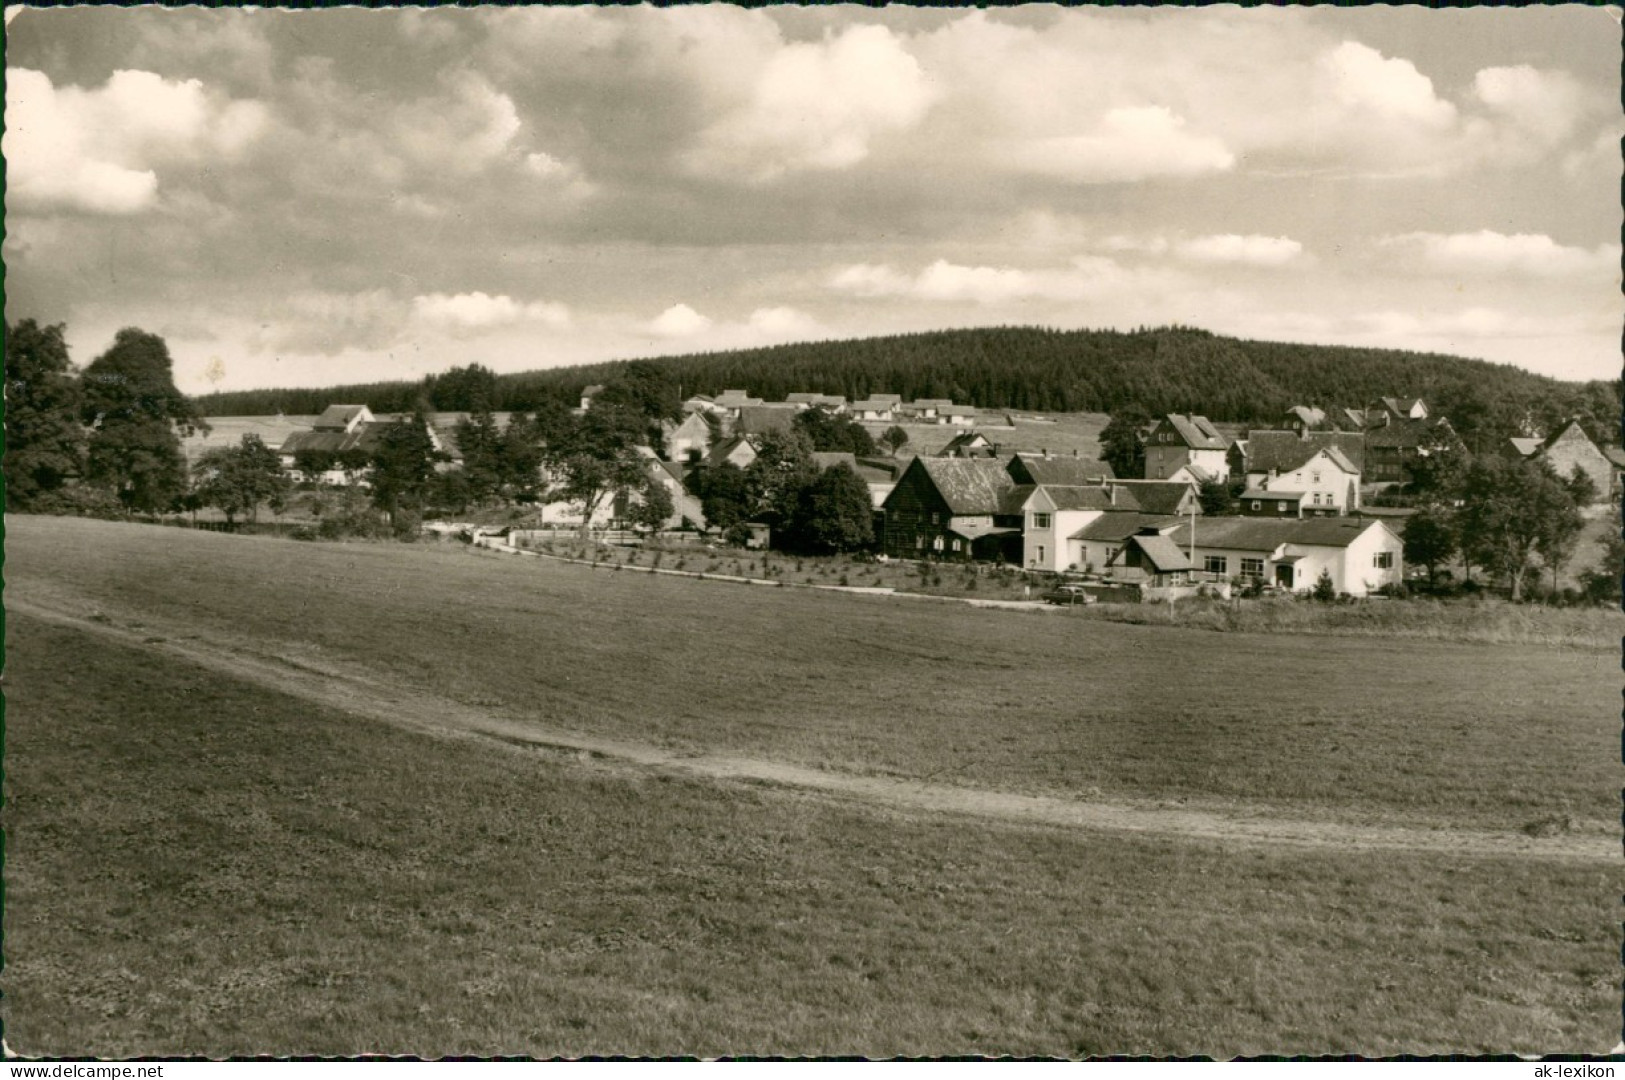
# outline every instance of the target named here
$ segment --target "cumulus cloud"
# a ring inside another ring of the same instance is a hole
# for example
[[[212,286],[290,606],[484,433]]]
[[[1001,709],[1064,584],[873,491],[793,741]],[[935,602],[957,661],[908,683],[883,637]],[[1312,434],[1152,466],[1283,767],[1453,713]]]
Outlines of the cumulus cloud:
[[[1281,266],[1299,259],[1303,252],[1302,244],[1290,238],[1253,235],[1222,234],[1200,237],[1180,242],[1175,249],[1180,257],[1190,262],[1213,264],[1239,264],[1266,267]]]
[[[748,317],[747,324],[750,329],[767,338],[793,339],[810,337],[821,332],[820,326],[810,315],[787,306],[776,306],[756,309]]]
[[[47,74],[16,67],[7,72],[4,154],[8,168],[8,195],[21,208],[63,208],[107,214],[130,214],[149,208],[157,201],[159,168],[173,162],[194,160],[206,154],[231,158],[248,146],[266,125],[266,109],[256,101],[229,101],[209,92],[200,80],[172,81],[146,71],[117,70],[103,88],[55,87]]]
[[[1065,269],[1050,268],[1031,270],[1012,267],[966,266],[939,259],[914,275],[905,274],[888,265],[856,264],[840,268],[827,279],[831,289],[868,298],[896,297],[937,302],[966,302],[993,305],[1030,300],[1069,301],[1093,298],[1140,280],[1150,282],[1151,277],[1126,270],[1111,259],[1093,256],[1079,256]]]
[[[1007,144],[999,157],[1010,168],[1080,183],[1128,182],[1167,177],[1192,177],[1229,170],[1235,165],[1235,157],[1218,138],[1188,131],[1186,121],[1161,105],[1115,109],[1107,113],[1089,133],[1040,138]]]
[[[1331,96],[1341,104],[1382,117],[1399,119],[1434,129],[1446,128],[1456,119],[1456,107],[1436,95],[1431,79],[1420,73],[1411,61],[1385,56],[1377,50],[1356,41],[1345,41],[1319,58],[1318,65]]]
[[[566,305],[541,301],[522,303],[505,294],[492,296],[480,291],[451,295],[436,293],[417,296],[412,300],[413,314],[419,321],[449,332],[465,332],[485,330],[522,323],[535,323],[557,327],[569,325],[570,313]]]
[[[507,154],[522,125],[514,101],[480,76],[466,74],[449,81],[443,92],[395,113],[393,141],[398,148],[421,163],[465,173],[476,172]]]
[[[707,127],[685,161],[693,172],[762,183],[792,171],[844,169],[868,157],[873,140],[887,133],[913,127],[936,97],[918,62],[886,27],[874,25],[855,26],[820,42],[784,44],[763,66],[748,100]]]
[[[1578,277],[1606,275],[1609,280],[1619,274],[1621,250],[1618,244],[1603,244],[1592,250],[1559,244],[1545,234],[1504,234],[1486,229],[1470,233],[1446,234],[1417,232],[1381,238],[1377,247],[1399,252],[1401,256],[1417,259],[1430,269],[1455,274],[1544,277]]]
[[[660,337],[673,338],[681,338],[694,336],[704,332],[712,326],[713,320],[699,313],[687,304],[679,303],[668,308],[647,325],[648,331]]]

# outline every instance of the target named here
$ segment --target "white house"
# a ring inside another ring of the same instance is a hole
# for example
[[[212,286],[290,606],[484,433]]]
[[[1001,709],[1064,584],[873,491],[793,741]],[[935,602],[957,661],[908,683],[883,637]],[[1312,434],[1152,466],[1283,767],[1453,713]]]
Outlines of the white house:
[[[1115,506],[1111,490],[1103,486],[1063,485],[1037,485],[1021,506],[1023,517],[1023,565],[1029,569],[1056,572],[1086,569],[1088,564],[1072,536]]]
[[[1251,490],[1297,494],[1302,496],[1301,509],[1304,514],[1347,514],[1359,509],[1360,471],[1337,446],[1301,444],[1301,452],[1279,462],[1282,467],[1247,473],[1247,485]]]

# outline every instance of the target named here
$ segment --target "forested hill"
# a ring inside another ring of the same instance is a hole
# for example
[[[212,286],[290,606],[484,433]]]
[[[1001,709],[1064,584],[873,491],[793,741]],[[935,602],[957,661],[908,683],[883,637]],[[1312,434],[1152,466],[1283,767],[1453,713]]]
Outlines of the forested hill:
[[[1220,421],[1275,422],[1291,404],[1358,406],[1380,396],[1420,396],[1464,427],[1502,429],[1516,416],[1581,415],[1617,432],[1618,382],[1565,383],[1506,366],[1440,354],[1239,340],[1189,328],[1173,327],[1129,332],[1027,328],[970,329],[671,357],[653,362],[689,395],[739,388],[770,401],[794,391],[816,391],[859,399],[875,393],[951,399],[980,407],[1040,411],[1113,412],[1136,406],[1149,412],[1196,411]],[[405,411],[424,398],[436,409],[467,409],[455,371],[451,377],[406,383],[210,394],[196,402],[205,415],[309,414],[335,402],[364,402],[377,411]],[[494,409],[527,410],[548,398],[573,403],[586,385],[612,382],[628,363],[623,361],[499,376]]]

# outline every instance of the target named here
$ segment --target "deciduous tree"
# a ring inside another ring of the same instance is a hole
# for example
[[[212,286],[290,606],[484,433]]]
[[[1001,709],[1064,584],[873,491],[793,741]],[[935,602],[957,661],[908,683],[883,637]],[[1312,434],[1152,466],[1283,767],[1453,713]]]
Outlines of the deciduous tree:
[[[163,338],[134,328],[120,329],[112,346],[87,367],[83,380],[83,415],[93,429],[89,441],[88,469],[91,479],[113,490],[127,509],[145,511],[165,510],[186,488],[186,464],[180,448],[180,436],[209,429],[191,401],[173,385],[172,361]]]
[[[61,324],[42,327],[30,318],[13,325],[7,322],[4,366],[5,388],[5,443],[4,472],[7,499],[13,510],[29,510],[39,498],[55,492],[84,472],[86,436],[81,420],[82,387],[73,374]]]
[[[266,446],[258,434],[244,434],[238,446],[211,448],[200,457],[194,471],[195,489],[203,505],[212,505],[223,511],[229,524],[242,512],[255,521],[260,503],[269,503],[276,511],[285,500],[291,486],[282,469],[278,454]]]
[[[799,512],[792,526],[790,545],[819,553],[837,553],[861,550],[873,543],[873,506],[866,482],[849,466],[843,462],[825,469],[804,488],[799,501]]]
[[[1143,477],[1145,469],[1144,431],[1151,421],[1149,413],[1142,408],[1130,407],[1113,413],[1109,422],[1100,435],[1100,458],[1110,465],[1117,476],[1125,479]]]
[[[1521,599],[1523,582],[1534,554],[1544,549],[1559,551],[1568,533],[1579,529],[1580,514],[1564,482],[1546,462],[1513,461],[1487,454],[1475,459],[1466,471],[1461,491],[1462,506],[1457,515],[1461,550],[1470,561],[1504,577],[1510,585],[1513,600]]]
[[[1458,546],[1456,532],[1450,511],[1440,507],[1425,507],[1419,510],[1406,521],[1404,533],[1404,558],[1406,562],[1426,566],[1430,584],[1435,581],[1438,566],[1446,562],[1456,553]]]

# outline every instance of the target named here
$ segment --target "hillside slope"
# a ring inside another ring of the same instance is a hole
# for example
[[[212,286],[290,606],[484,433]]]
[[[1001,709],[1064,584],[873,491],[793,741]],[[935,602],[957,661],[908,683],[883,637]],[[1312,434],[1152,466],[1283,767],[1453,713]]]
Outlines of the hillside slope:
[[[1111,412],[1136,405],[1150,412],[1197,411],[1222,421],[1271,422],[1292,404],[1361,405],[1383,395],[1420,396],[1451,416],[1463,433],[1508,431],[1527,415],[1540,427],[1562,416],[1579,415],[1600,429],[1618,429],[1618,382],[1565,383],[1504,365],[1439,354],[1241,340],[1174,326],[1133,332],[1007,328],[959,330],[672,357],[653,361],[690,393],[713,394],[732,387],[775,401],[794,391],[815,391],[861,398],[875,392],[900,394],[905,398],[942,397],[983,407],[1066,412]],[[378,411],[409,409],[423,391],[422,384],[392,383],[325,388],[234,392],[198,399],[206,416],[318,412],[333,400],[364,401]],[[586,385],[612,381],[627,363],[617,362],[499,376],[497,409],[527,409],[546,399],[572,401]],[[467,402],[432,400],[441,409],[467,408]]]

